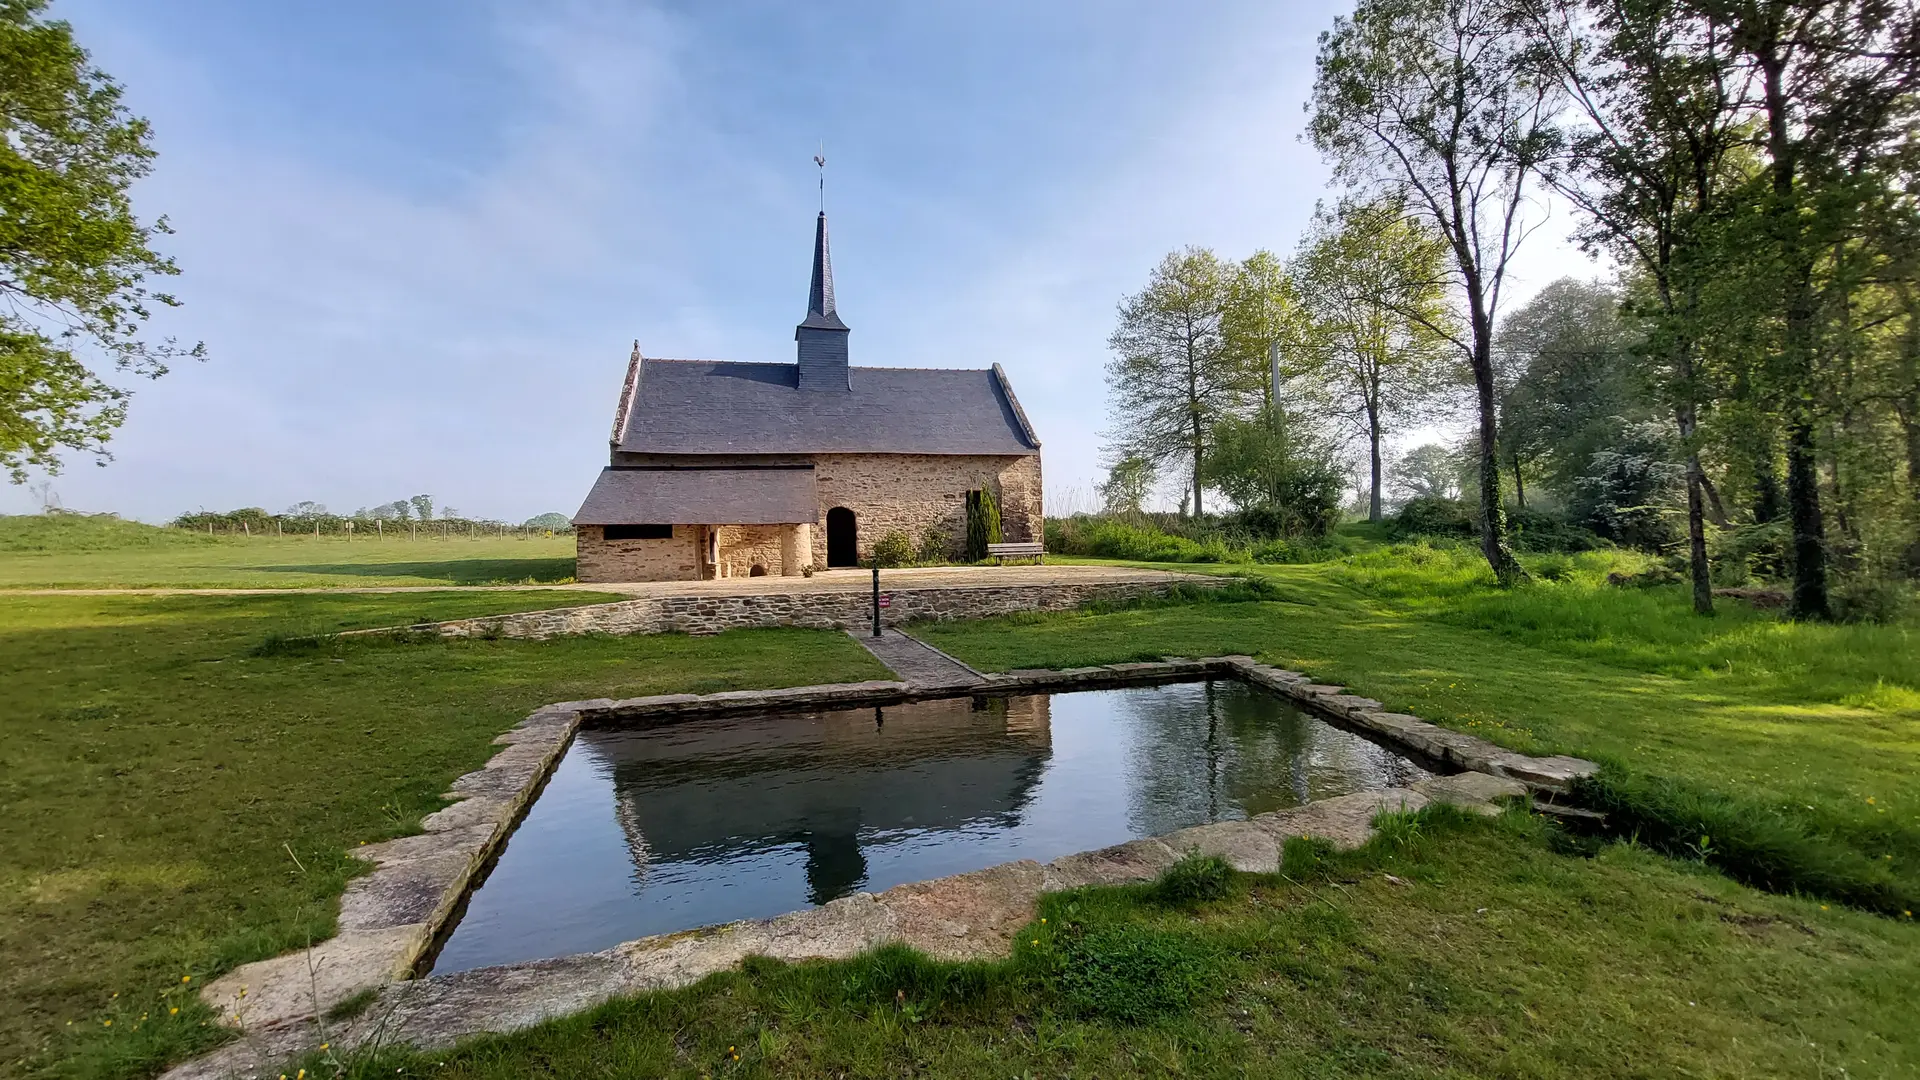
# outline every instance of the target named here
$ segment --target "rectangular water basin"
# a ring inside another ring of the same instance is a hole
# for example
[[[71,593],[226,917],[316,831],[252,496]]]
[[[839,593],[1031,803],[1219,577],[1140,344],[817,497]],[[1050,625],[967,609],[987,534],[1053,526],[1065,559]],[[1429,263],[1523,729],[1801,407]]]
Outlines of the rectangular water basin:
[[[433,971],[447,972],[598,950],[632,939],[747,918],[767,917],[845,896],[1031,858],[1037,861],[1372,788],[1402,787],[1432,775],[1427,766],[1305,712],[1263,688],[1220,680],[1044,694],[923,700],[879,707],[698,719],[642,730],[583,729],[514,834],[435,960]]]

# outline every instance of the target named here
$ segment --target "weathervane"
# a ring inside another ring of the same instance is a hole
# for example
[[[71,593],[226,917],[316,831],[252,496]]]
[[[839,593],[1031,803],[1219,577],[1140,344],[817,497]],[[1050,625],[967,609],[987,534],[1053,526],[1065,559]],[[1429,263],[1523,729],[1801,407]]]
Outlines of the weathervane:
[[[820,146],[820,151],[812,158],[819,170],[820,212],[824,214],[824,169],[826,162],[826,158],[824,154],[824,141]]]

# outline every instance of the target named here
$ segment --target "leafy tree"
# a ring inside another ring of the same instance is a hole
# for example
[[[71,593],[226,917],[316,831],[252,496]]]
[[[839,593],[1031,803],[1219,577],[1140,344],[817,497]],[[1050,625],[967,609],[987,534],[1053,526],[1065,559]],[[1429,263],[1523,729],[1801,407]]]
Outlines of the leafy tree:
[[[1563,105],[1559,82],[1539,77],[1536,47],[1500,0],[1360,0],[1351,16],[1338,19],[1320,43],[1309,130],[1316,145],[1333,160],[1337,174],[1354,189],[1397,198],[1433,226],[1450,249],[1454,283],[1466,306],[1465,334],[1450,335],[1472,372],[1476,392],[1483,551],[1501,584],[1513,584],[1526,576],[1510,550],[1499,479],[1497,398],[1492,349],[1493,330],[1510,261],[1528,230],[1522,216],[1538,169],[1557,147],[1552,119]]]
[[[1628,432],[1658,419],[1659,401],[1636,354],[1634,331],[1620,313],[1620,293],[1607,286],[1570,279],[1555,281],[1503,321],[1496,339],[1496,357],[1507,388],[1502,397],[1502,439],[1518,476],[1522,461],[1537,465],[1551,490],[1565,500],[1573,494],[1580,477],[1588,475],[1595,454],[1615,449],[1628,440]]]
[[[418,519],[424,522],[432,519],[433,513],[433,499],[431,495],[421,494],[413,496],[408,500],[411,504]]]
[[[126,417],[130,392],[105,381],[102,367],[150,379],[164,375],[171,359],[203,356],[201,345],[182,350],[170,338],[154,344],[141,336],[152,305],[178,306],[172,295],[148,290],[149,277],[176,275],[175,263],[151,249],[152,234],[170,232],[164,218],[145,225],[132,213],[130,187],[149,172],[154,155],[147,121],[130,116],[121,103],[121,88],[92,64],[65,22],[42,19],[46,0],[0,0],[0,263],[0,430],[0,461],[16,483],[25,483],[29,466],[57,473],[62,448],[89,452],[106,461],[105,445]]]
[[[1708,482],[1699,453],[1699,412],[1710,395],[1704,380],[1705,293],[1708,283],[1721,272],[1710,237],[1733,192],[1751,174],[1748,123],[1742,111],[1746,80],[1735,63],[1729,25],[1672,0],[1523,0],[1521,6],[1545,47],[1537,54],[1566,85],[1573,106],[1565,155],[1546,174],[1584,215],[1583,241],[1589,248],[1609,252],[1645,280],[1636,309],[1650,327],[1641,349],[1658,373],[1658,397],[1666,401],[1675,421],[1686,464],[1690,566],[1695,610],[1711,614],[1712,600],[1705,528]]]
[[[1902,170],[1901,155],[1910,154],[1920,93],[1920,15],[1911,4],[1868,0],[1692,0],[1691,8],[1730,27],[1729,42],[1755,81],[1754,123],[1761,134],[1765,184],[1754,191],[1752,228],[1730,233],[1737,250],[1745,305],[1761,304],[1778,316],[1778,337],[1759,373],[1760,391],[1778,404],[1786,433],[1787,491],[1794,569],[1791,613],[1800,617],[1829,618],[1827,539],[1819,486],[1820,379],[1824,352],[1842,312],[1822,296],[1821,260],[1861,236],[1886,177]]]
[[[1190,470],[1193,514],[1203,514],[1203,475],[1215,422],[1241,408],[1257,389],[1258,372],[1249,372],[1244,358],[1229,347],[1225,324],[1234,269],[1208,249],[1190,248],[1167,255],[1152,273],[1145,289],[1119,303],[1120,323],[1108,342],[1114,354],[1106,369],[1115,428],[1107,434],[1110,453],[1119,458],[1138,457],[1157,467],[1172,464]]]
[[[1113,515],[1138,516],[1143,512],[1145,501],[1151,493],[1155,480],[1155,473],[1151,463],[1139,456],[1127,456],[1113,463],[1109,469],[1107,478],[1098,488],[1105,513]]]
[[[1262,388],[1262,405],[1275,403],[1277,357],[1303,349],[1310,332],[1306,324],[1295,279],[1281,259],[1262,249],[1237,265],[1228,282],[1227,304],[1221,324],[1232,363]]]
[[[1415,447],[1403,454],[1395,464],[1392,473],[1396,486],[1410,498],[1454,500],[1460,496],[1463,465],[1459,453],[1443,444],[1435,442]]]
[[[1262,531],[1282,536],[1323,535],[1337,522],[1344,481],[1329,449],[1316,440],[1303,422],[1273,407],[1264,407],[1252,418],[1229,416],[1217,420],[1213,437],[1215,449],[1204,470],[1206,484],[1225,494],[1246,519],[1262,521]]]
[[[1438,413],[1457,359],[1448,337],[1456,331],[1446,295],[1444,244],[1428,227],[1407,217],[1397,198],[1367,204],[1344,203],[1333,213],[1319,213],[1296,261],[1302,307],[1312,327],[1312,342],[1299,351],[1294,369],[1309,401],[1355,425],[1367,443],[1370,471],[1368,518],[1376,523],[1382,519],[1383,442],[1389,426]]]
[[[572,528],[571,520],[566,516],[557,512],[550,512],[541,514],[529,519],[524,523],[524,527],[532,529],[543,529],[557,531],[564,531]],[[424,514],[422,520],[427,520]]]
[[[989,556],[989,545],[1001,542],[1002,534],[1001,515],[991,490],[985,488],[967,493],[967,515],[966,556],[971,561],[979,562]]]

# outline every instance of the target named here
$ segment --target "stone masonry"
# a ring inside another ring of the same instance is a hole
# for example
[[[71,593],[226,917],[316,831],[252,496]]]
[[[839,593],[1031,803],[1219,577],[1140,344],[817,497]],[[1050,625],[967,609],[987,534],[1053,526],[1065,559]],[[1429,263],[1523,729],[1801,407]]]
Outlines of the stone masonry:
[[[660,595],[609,603],[422,624],[410,627],[348,632],[350,637],[408,630],[454,638],[483,637],[539,640],[570,634],[599,633],[617,635],[674,632],[709,634],[734,629],[785,626],[819,629],[856,629],[871,626],[871,595],[865,589],[809,592]],[[1170,575],[1155,580],[989,586],[882,588],[890,604],[881,612],[884,627],[914,622],[974,619],[1025,611],[1068,611],[1092,602],[1113,602],[1163,593],[1180,581],[1199,587],[1220,587],[1231,579],[1193,575],[1176,578]]]
[[[1288,837],[1313,835],[1347,848],[1367,842],[1375,814],[1445,802],[1492,815],[1501,800],[1566,791],[1596,766],[1572,757],[1534,758],[1382,708],[1378,703],[1243,656],[1115,664],[1081,669],[999,672],[985,678],[985,689],[1009,694],[1228,674],[1254,682],[1371,731],[1387,741],[1453,762],[1470,770],[1401,788],[1367,791],[1058,858],[1045,865],[1029,860],[853,896],[787,915],[635,940],[605,951],[416,979],[406,978],[428,944],[451,918],[473,875],[501,845],[581,725],[603,723],[651,726],[680,718],[762,710],[878,704],[911,697],[907,683],[885,682],[570,702],[543,707],[496,741],[506,747],[480,770],[457,779],[448,795],[459,800],[424,820],[424,833],[356,849],[378,868],[348,885],[336,937],[305,950],[242,966],[203,987],[202,996],[243,1038],[165,1073],[165,1080],[203,1080],[270,1073],[274,1066],[328,1041],[340,1053],[371,1045],[446,1046],[471,1035],[515,1030],[591,1007],[614,996],[685,986],[757,954],[790,961],[844,958],[890,943],[906,944],[943,959],[1003,956],[1043,891],[1150,880],[1188,851],[1221,856],[1240,871],[1275,872]],[[359,1017],[330,1024],[321,1019],[331,1007],[369,990],[378,997]]]
[[[992,490],[1001,513],[1003,538],[1009,542],[1040,541],[1043,517],[1040,455],[1013,456],[897,455],[818,455],[814,459],[823,517],[827,509],[841,505],[855,512],[860,557],[867,558],[875,541],[891,531],[902,531],[917,548],[932,531],[946,537],[945,554],[954,559],[963,553],[966,529],[966,493],[971,490]],[[814,565],[827,566],[826,529],[815,528]]]

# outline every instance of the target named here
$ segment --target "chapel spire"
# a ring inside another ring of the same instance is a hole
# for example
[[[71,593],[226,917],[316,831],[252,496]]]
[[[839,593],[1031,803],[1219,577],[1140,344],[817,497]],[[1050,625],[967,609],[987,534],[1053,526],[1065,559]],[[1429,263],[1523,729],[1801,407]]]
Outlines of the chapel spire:
[[[817,220],[807,316],[797,327],[795,337],[797,344],[796,385],[801,390],[850,390],[848,339],[850,330],[837,314],[829,250],[827,222],[824,206],[824,151],[813,159],[821,171],[821,208]]]
[[[841,330],[848,329],[837,315],[830,257],[826,214],[822,209],[817,218],[807,316],[802,326]]]

